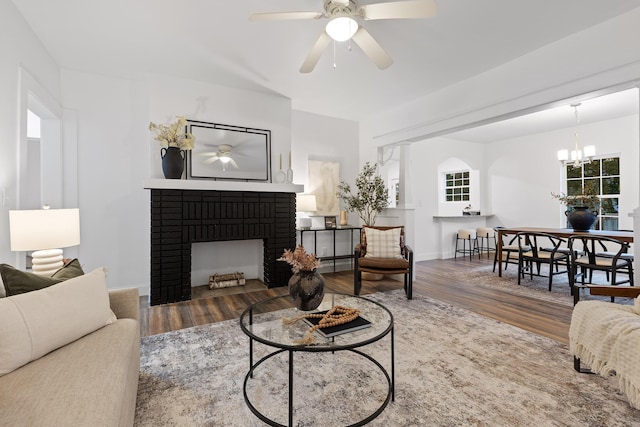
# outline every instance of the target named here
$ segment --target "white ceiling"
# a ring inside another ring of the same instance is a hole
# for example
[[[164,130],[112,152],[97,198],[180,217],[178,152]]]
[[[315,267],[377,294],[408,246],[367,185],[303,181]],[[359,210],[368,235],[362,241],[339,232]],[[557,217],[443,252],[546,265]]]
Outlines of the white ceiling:
[[[367,21],[364,26],[392,57],[395,63],[388,69],[380,72],[356,45],[349,53],[344,42],[336,45],[337,68],[333,69],[332,44],[328,47],[312,74],[302,74],[297,72],[327,20],[251,22],[247,19],[251,12],[296,11],[323,11],[323,0],[108,0],[12,0],[57,62],[63,67],[109,75],[132,76],[152,72],[277,94],[290,98],[294,109],[346,119],[357,120],[411,100],[500,65],[550,43],[638,7],[638,0],[438,0],[439,14],[432,19]],[[359,4],[377,3],[381,0],[360,0]]]
[[[575,110],[568,101],[566,105],[545,109],[541,111],[469,129],[447,134],[447,138],[470,142],[485,143],[572,127],[576,125]],[[640,108],[639,91],[635,88],[597,97],[580,102],[578,108],[578,117],[580,125],[626,116],[639,113]]]

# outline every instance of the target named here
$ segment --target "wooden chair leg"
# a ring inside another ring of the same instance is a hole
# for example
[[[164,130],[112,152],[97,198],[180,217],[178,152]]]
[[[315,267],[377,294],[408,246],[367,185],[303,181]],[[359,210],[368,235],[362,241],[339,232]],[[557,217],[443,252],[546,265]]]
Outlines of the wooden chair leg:
[[[362,283],[361,282],[361,272],[356,268],[354,271],[354,295],[359,295],[361,290]]]

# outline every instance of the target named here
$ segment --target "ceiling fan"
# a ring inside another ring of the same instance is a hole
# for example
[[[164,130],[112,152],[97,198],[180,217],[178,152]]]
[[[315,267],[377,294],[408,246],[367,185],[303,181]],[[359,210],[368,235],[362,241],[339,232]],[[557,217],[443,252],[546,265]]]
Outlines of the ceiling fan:
[[[238,165],[233,158],[232,155],[236,157],[244,157],[237,154],[232,154],[233,147],[227,144],[223,144],[215,146],[208,144],[204,144],[213,147],[217,147],[217,151],[203,152],[199,153],[199,156],[209,157],[203,161],[203,164],[211,164],[216,161],[221,161],[223,170],[225,172],[227,164],[231,164],[234,168],[238,169]]]
[[[279,20],[308,20],[326,18],[330,20],[310,51],[300,69],[300,73],[308,73],[312,71],[318,62],[322,53],[331,40],[340,41],[353,40],[375,64],[380,69],[386,69],[393,63],[392,59],[363,26],[359,24],[357,20],[402,19],[429,18],[435,16],[438,8],[435,0],[414,0],[379,3],[358,6],[355,0],[324,0],[324,12],[304,11],[298,12],[253,13],[248,17],[252,21]]]

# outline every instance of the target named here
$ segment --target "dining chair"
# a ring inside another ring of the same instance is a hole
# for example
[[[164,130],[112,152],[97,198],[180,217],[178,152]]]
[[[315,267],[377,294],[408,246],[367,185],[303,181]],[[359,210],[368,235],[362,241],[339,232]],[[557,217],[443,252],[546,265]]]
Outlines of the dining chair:
[[[594,271],[602,271],[606,273],[606,277],[610,286],[615,286],[629,282],[629,286],[634,286],[633,267],[633,258],[628,256],[629,244],[609,237],[590,235],[576,235],[569,238],[569,248],[573,248],[580,245],[584,252],[581,254],[577,252],[572,252],[571,264],[570,285],[572,289],[572,294],[579,292],[579,290],[576,286],[576,281],[579,277],[581,287],[585,287],[585,280],[588,274],[590,282]],[[628,276],[626,280],[617,280],[619,272]]]
[[[519,232],[517,235],[519,250],[518,271],[518,285],[521,285],[521,278],[524,278],[527,271],[529,272],[530,279],[532,279],[534,274],[541,277],[541,266],[545,264],[548,265],[548,290],[552,291],[553,276],[560,274],[570,274],[569,261],[569,255],[560,250],[561,246],[567,240],[547,233],[537,232]],[[537,268],[537,272],[533,273],[534,263]],[[565,269],[560,270],[559,266],[565,266]],[[542,244],[544,244],[544,251]]]
[[[503,270],[506,271],[507,267],[510,263],[511,260],[513,264],[516,264],[519,252],[519,247],[517,241],[517,235],[510,235],[502,233],[500,234],[502,241],[501,250],[502,254],[501,258],[504,263]],[[494,255],[493,272],[495,272],[498,261],[498,255],[497,244],[496,249]],[[496,234],[501,227],[495,227]]]

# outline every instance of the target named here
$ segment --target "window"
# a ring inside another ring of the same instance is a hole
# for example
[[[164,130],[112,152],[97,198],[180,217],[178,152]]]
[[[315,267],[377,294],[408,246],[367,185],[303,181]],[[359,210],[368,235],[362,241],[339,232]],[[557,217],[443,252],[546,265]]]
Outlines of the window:
[[[619,219],[618,206],[620,194],[620,161],[619,157],[607,157],[593,160],[591,163],[585,164],[580,167],[576,168],[570,165],[566,166],[567,186],[567,196],[579,194],[584,184],[588,182],[595,182],[598,189],[601,202],[600,210],[594,228],[604,230],[617,230],[619,227]]]
[[[447,202],[468,201],[470,200],[470,184],[469,171],[456,172],[446,173],[445,190],[445,199]]]

